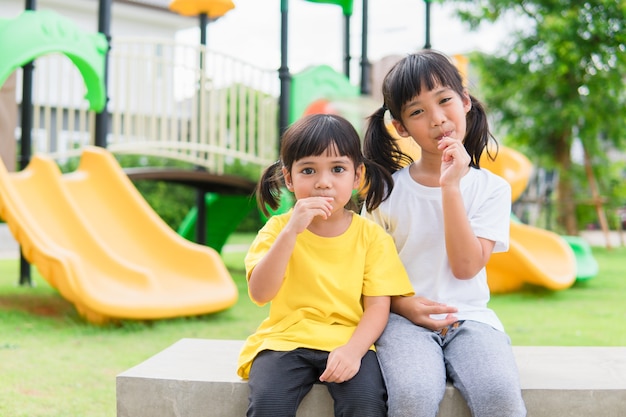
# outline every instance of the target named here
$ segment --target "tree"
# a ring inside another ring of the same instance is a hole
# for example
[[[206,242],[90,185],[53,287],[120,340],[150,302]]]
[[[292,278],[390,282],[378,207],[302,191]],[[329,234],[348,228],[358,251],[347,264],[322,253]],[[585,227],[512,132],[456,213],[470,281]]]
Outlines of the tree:
[[[497,124],[508,132],[507,139],[525,147],[531,157],[547,167],[559,169],[557,223],[569,234],[577,234],[575,189],[572,174],[571,148],[575,139],[579,139],[592,166],[591,174],[604,164],[606,144],[617,147],[624,143],[626,128],[626,0],[567,1],[563,0],[451,0],[456,3],[458,16],[474,29],[483,21],[493,22],[512,14],[528,24],[510,34],[510,45],[505,45],[498,54],[490,55],[479,53],[471,55],[472,64],[479,74],[482,97],[496,118]],[[588,186],[596,181],[588,181]]]

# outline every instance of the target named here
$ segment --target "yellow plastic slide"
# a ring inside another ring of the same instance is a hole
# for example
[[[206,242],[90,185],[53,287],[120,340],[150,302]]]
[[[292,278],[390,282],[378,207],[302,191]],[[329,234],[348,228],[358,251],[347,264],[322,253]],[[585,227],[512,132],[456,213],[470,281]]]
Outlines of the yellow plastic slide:
[[[488,284],[492,293],[506,293],[518,290],[526,283],[544,287],[553,290],[569,288],[576,281],[576,260],[572,247],[560,236],[553,232],[520,223],[512,220],[510,231],[510,246],[508,252],[493,254],[487,265]],[[532,165],[524,155],[508,147],[500,146],[496,160],[492,162],[485,154],[481,159],[481,166],[506,179],[512,187],[512,201],[517,200],[526,188],[532,171]],[[397,136],[401,149],[415,159],[419,159],[419,148],[411,138],[401,138]]]
[[[524,224],[520,222],[512,220],[510,230],[510,246],[508,252],[493,254],[487,265],[487,273],[489,286],[492,293],[503,293],[517,291],[526,283],[544,287],[553,290],[562,290],[570,287],[576,281],[576,259],[572,249],[565,239],[553,232]],[[481,158],[481,166],[501,176],[510,183],[512,190],[512,201],[517,200],[526,188],[532,169],[530,161],[520,153],[509,148],[501,146],[495,162],[485,157]]]
[[[118,319],[158,319],[211,313],[231,307],[237,301],[238,291],[219,254],[211,248],[187,241],[172,230],[151,208],[124,173],[113,156],[102,148],[91,147],[84,150],[77,171],[63,175],[54,161],[37,154],[23,171],[10,174],[0,162],[0,214],[21,246],[25,258],[37,267],[42,276],[88,320],[96,324]]]
[[[573,250],[565,240],[553,232],[513,221],[510,223],[510,244],[508,252],[496,253],[492,255],[487,265],[488,284],[492,293],[506,293],[519,290],[526,283],[544,287],[551,290],[562,290],[570,287],[576,281],[576,262]]]

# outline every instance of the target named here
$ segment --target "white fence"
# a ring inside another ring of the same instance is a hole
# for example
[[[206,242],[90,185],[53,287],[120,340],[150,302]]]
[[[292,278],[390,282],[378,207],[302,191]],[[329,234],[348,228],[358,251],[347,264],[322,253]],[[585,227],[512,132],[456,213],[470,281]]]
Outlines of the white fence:
[[[262,167],[276,159],[278,140],[278,106],[279,84],[277,70],[264,70],[231,57],[207,50],[201,45],[178,44],[168,41],[157,41],[138,38],[115,38],[112,42],[109,58],[108,104],[107,108],[110,115],[107,147],[111,152],[158,156],[185,161],[203,167],[217,174],[221,174],[230,161],[237,160]],[[53,54],[37,58],[34,71],[32,146],[33,152],[45,153],[59,160],[79,155],[83,146],[94,143],[95,114],[89,110],[84,96],[86,89],[80,72],[66,56]],[[18,101],[21,101],[21,71],[18,71]]]

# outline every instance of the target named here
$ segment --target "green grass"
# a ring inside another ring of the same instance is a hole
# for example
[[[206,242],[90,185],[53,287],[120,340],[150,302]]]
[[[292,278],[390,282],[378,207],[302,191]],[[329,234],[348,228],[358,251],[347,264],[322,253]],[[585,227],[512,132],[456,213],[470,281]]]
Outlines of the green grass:
[[[124,322],[116,326],[99,327],[85,323],[68,303],[37,274],[33,273],[34,287],[18,287],[18,262],[14,260],[0,261],[0,416],[27,417],[114,417],[116,413],[115,376],[183,338],[243,339],[255,329],[267,312],[267,308],[258,308],[248,300],[242,262],[244,253],[225,253],[224,259],[240,291],[240,299],[234,307],[214,315],[149,322]],[[626,248],[606,249],[594,248],[594,254],[600,265],[599,276],[564,291],[554,292],[529,287],[518,293],[492,296],[491,307],[498,313],[515,345],[569,345],[626,346],[626,334],[620,330],[626,317],[623,298],[626,293]],[[238,236],[228,243],[245,243],[250,238]]]
[[[626,304],[624,300],[626,293],[626,247],[617,247],[609,250],[594,246],[593,253],[600,266],[599,274],[591,279],[575,283],[571,288],[556,292],[537,287],[528,287],[519,292],[501,295],[492,295],[490,306],[500,317],[514,345],[565,346],[626,346],[626,333],[621,330],[626,319]]]

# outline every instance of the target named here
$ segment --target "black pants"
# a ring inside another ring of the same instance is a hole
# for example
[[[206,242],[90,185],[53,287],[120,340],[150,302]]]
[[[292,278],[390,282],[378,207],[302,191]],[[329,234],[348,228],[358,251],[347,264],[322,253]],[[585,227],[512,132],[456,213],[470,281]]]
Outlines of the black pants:
[[[249,404],[247,417],[294,417],[300,403],[315,383],[320,383],[319,378],[325,368],[329,352],[300,348],[295,350],[286,352],[265,350],[259,353],[252,364],[249,377]],[[386,390],[375,352],[369,350],[362,360],[359,372],[351,380],[341,383],[325,383],[334,401],[335,417],[385,417],[387,413],[386,401],[387,397]]]

